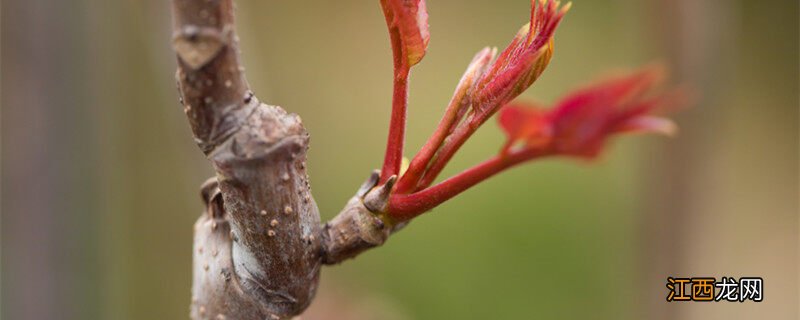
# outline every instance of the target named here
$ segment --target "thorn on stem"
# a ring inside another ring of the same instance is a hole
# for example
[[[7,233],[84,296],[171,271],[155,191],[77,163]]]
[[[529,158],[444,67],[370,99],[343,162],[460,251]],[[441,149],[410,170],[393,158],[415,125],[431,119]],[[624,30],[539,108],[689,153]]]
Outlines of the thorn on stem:
[[[397,179],[397,175],[392,175],[383,185],[373,189],[365,195],[364,200],[364,206],[369,210],[375,213],[384,212],[388,204],[389,197],[393,187]]]
[[[362,198],[371,190],[376,186],[380,177],[380,170],[373,170],[369,177],[367,179],[360,187],[356,193],[356,197]]]

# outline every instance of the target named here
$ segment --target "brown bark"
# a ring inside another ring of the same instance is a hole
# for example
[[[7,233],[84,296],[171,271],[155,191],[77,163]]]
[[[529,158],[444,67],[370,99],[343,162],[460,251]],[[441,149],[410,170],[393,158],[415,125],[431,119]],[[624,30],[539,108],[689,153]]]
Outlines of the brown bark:
[[[309,138],[298,115],[286,113],[282,108],[261,103],[250,91],[240,64],[234,27],[233,4],[231,0],[173,0],[174,31],[173,45],[178,57],[177,81],[182,103],[198,145],[212,163],[218,175],[204,184],[202,194],[208,210],[195,224],[193,281],[191,315],[192,319],[284,319],[300,314],[310,303],[316,290],[321,265],[338,263],[370,248],[381,245],[398,226],[392,225],[383,217],[372,213],[367,207],[374,209],[385,207],[391,183],[374,189],[377,179],[374,174],[348,203],[340,215],[322,227],[317,207],[311,195],[305,164]]]

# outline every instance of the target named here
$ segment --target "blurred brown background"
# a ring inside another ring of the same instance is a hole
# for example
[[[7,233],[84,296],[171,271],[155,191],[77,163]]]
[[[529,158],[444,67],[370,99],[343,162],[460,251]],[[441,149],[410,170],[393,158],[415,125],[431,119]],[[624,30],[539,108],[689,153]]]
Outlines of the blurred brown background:
[[[555,57],[543,77],[522,97],[549,102],[608,69],[635,67],[658,59],[670,65],[676,80],[691,84],[700,95],[696,106],[676,116],[682,131],[678,138],[627,137],[614,144],[600,161],[591,165],[565,160],[549,160],[523,166],[488,181],[415,221],[381,248],[323,272],[322,291],[305,319],[754,319],[798,319],[798,103],[798,1],[576,0],[558,32]],[[184,319],[188,317],[192,224],[202,210],[197,188],[212,172],[193,142],[174,88],[175,59],[171,50],[170,7],[166,0],[11,0],[2,2],[2,319]],[[331,218],[372,169],[380,165],[388,122],[391,91],[391,53],[378,1],[242,1],[238,2],[238,26],[250,83],[261,99],[301,115],[312,135],[309,169],[316,198],[325,219]],[[407,153],[413,154],[433,130],[458,78],[474,53],[485,45],[504,46],[529,16],[527,0],[479,1],[428,0],[432,37],[427,56],[414,71],[411,88]],[[763,276],[765,283],[764,302],[665,303],[667,276]],[[503,136],[491,122],[470,142],[448,168],[451,174],[495,153]]]

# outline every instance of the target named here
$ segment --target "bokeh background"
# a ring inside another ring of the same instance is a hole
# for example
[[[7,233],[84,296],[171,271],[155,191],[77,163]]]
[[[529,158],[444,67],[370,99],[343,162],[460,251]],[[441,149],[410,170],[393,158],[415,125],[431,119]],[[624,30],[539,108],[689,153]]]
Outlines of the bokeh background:
[[[635,67],[658,60],[670,66],[675,82],[690,84],[699,95],[694,107],[675,116],[682,130],[676,138],[628,137],[616,141],[600,160],[590,164],[558,158],[525,165],[493,178],[418,219],[380,248],[338,266],[324,269],[320,294],[304,319],[798,319],[798,87],[798,2],[729,0],[576,0],[556,36],[556,54],[547,71],[522,98],[547,102],[609,70]],[[192,225],[202,210],[197,188],[213,172],[195,145],[178,101],[174,83],[175,58],[171,48],[170,5],[164,0],[5,0],[2,5],[2,319],[183,319],[188,318]],[[312,137],[308,168],[323,219],[331,218],[382,159],[391,95],[391,53],[378,1],[239,1],[238,26],[248,78],[261,99],[301,115]],[[433,130],[465,66],[477,50],[487,45],[504,47],[530,14],[526,0],[480,1],[429,0],[432,37],[427,55],[412,75],[407,153],[413,154]],[[762,276],[766,284],[763,303],[666,303],[667,276]],[[446,174],[465,168],[496,152],[503,134],[489,122],[452,162]]]

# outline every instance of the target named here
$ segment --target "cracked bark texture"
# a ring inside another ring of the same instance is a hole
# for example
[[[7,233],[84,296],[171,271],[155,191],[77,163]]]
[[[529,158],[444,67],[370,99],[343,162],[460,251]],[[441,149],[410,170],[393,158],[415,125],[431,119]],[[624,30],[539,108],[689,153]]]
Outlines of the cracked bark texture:
[[[173,46],[178,58],[177,83],[181,101],[198,145],[211,162],[217,174],[203,185],[201,193],[207,209],[195,224],[192,300],[189,315],[194,319],[286,319],[300,314],[310,303],[315,293],[321,264],[335,264],[383,243],[391,233],[400,228],[368,209],[385,207],[391,183],[376,188],[377,174],[373,174],[335,219],[321,227],[318,209],[311,195],[305,164],[309,137],[299,117],[278,107],[261,103],[249,89],[240,62],[234,24],[234,6],[232,0],[173,0]]]

